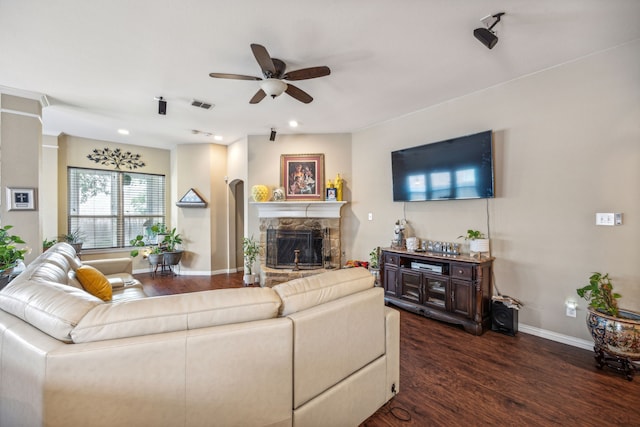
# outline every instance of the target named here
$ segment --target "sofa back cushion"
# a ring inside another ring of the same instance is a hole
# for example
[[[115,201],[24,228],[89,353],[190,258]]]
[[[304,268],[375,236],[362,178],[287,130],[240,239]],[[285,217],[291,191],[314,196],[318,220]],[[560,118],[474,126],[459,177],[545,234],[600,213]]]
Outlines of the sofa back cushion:
[[[43,280],[21,280],[17,278],[0,291],[0,309],[21,319],[56,339],[66,342],[71,342],[71,332],[78,323],[92,308],[103,303],[101,300],[80,289],[62,284]]]
[[[207,291],[155,297],[133,300],[121,300],[96,306],[83,317],[71,333],[73,341],[78,343],[170,332],[201,328],[220,325],[266,319],[277,317],[281,302],[276,293],[271,288],[240,288]]]
[[[348,268],[297,279],[274,286],[273,290],[279,295],[282,301],[281,315],[284,316],[350,295],[374,287],[374,278],[365,268]]]

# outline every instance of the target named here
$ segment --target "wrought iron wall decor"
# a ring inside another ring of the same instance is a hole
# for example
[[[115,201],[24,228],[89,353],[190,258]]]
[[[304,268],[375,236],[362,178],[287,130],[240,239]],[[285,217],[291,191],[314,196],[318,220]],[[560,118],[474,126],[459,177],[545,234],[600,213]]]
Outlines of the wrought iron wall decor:
[[[86,156],[88,159],[106,166],[115,166],[115,170],[120,170],[120,166],[126,167],[126,168],[131,170],[143,167],[146,165],[141,159],[141,154],[134,154],[129,151],[123,151],[118,148],[113,150],[107,147],[106,146],[103,150],[93,149],[92,153]]]

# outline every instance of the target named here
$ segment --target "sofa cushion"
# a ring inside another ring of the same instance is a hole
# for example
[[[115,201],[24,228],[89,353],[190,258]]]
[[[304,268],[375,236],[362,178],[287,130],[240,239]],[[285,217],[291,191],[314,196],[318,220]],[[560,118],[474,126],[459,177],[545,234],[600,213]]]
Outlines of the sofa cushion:
[[[71,333],[73,341],[78,343],[170,332],[201,328],[220,325],[273,318],[277,316],[281,301],[271,288],[238,288],[207,291],[130,300],[120,300],[96,306],[83,317]]]
[[[101,300],[82,290],[66,285],[52,282],[42,281],[14,280],[0,291],[0,309],[21,319],[60,341],[71,342],[70,333],[82,318],[93,308],[98,305],[104,304]]]
[[[112,298],[112,288],[108,280],[104,275],[94,267],[87,265],[83,265],[76,270],[76,277],[82,285],[85,290],[95,296],[105,301],[110,301]]]
[[[348,268],[297,279],[277,285],[272,288],[280,296],[282,303],[280,314],[284,316],[355,293],[374,287],[374,278],[365,268]]]

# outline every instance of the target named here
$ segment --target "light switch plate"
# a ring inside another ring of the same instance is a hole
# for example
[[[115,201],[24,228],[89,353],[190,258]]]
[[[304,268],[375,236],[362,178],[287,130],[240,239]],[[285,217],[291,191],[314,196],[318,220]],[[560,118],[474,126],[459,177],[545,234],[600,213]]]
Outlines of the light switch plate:
[[[615,224],[615,214],[613,213],[596,213],[596,225],[614,226]]]

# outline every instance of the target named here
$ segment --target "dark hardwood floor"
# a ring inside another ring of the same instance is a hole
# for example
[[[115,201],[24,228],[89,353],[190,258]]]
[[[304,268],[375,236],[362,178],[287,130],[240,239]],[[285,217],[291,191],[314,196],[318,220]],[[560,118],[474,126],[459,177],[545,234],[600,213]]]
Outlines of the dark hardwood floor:
[[[597,370],[592,352],[530,335],[520,333],[513,337],[489,331],[481,336],[474,336],[457,327],[431,320],[401,310],[400,362],[401,376],[399,394],[361,425],[365,427],[384,426],[483,426],[492,425],[525,426],[640,426],[640,371],[631,382],[612,370]],[[242,286],[242,273],[207,277],[199,276],[166,276],[143,274],[137,275],[149,295],[161,295]]]

